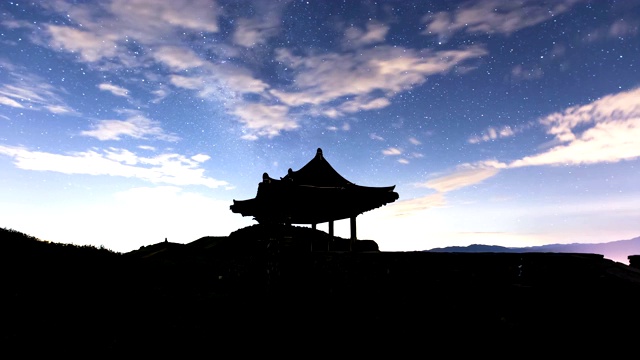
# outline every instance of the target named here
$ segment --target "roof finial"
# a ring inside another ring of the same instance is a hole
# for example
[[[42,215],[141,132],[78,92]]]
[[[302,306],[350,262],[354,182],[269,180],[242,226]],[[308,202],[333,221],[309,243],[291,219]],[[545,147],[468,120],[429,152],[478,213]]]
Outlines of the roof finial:
[[[322,149],[320,147],[319,149],[318,147],[316,156],[323,157]]]

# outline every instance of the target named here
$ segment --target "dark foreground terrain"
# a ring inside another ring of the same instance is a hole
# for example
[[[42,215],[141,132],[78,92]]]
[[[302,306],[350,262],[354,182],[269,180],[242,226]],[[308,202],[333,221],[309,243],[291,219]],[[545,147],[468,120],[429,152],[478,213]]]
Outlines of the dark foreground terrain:
[[[124,254],[93,248],[44,242],[12,230],[1,229],[2,253],[2,344],[5,352],[17,351],[23,357],[37,353],[125,355],[134,352],[149,356],[194,351],[211,355],[239,343],[233,354],[260,352],[266,354],[301,346],[316,351],[333,352],[346,347],[369,352],[382,346],[423,348],[426,352],[445,347],[452,356],[473,342],[475,351],[493,352],[511,345],[530,350],[570,344],[582,349],[598,345],[616,348],[637,344],[640,319],[640,270],[593,254],[378,252],[373,241],[358,242],[354,251],[343,251],[349,244],[340,238],[328,245],[325,233],[303,228],[277,229],[254,226],[236,231],[228,237],[206,237],[185,245],[163,242]]]

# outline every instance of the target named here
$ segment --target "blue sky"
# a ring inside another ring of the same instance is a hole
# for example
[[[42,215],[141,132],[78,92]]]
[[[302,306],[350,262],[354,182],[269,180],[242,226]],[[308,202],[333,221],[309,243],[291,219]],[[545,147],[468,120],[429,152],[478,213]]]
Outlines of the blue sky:
[[[2,1],[0,14],[0,225],[50,241],[101,246],[123,252],[165,240],[186,243],[208,235],[224,235],[255,222],[229,210],[233,200],[253,198],[264,171],[276,179],[305,165],[321,147],[325,157],[346,179],[363,186],[395,186],[400,198],[396,202],[358,216],[358,239],[374,239],[384,251],[411,251],[451,245],[482,244],[520,246],[578,242],[595,243],[640,237],[640,1],[529,0],[515,1],[292,1],[136,0],[82,1],[53,0],[45,2]],[[348,221],[338,221],[335,234],[348,237]]]

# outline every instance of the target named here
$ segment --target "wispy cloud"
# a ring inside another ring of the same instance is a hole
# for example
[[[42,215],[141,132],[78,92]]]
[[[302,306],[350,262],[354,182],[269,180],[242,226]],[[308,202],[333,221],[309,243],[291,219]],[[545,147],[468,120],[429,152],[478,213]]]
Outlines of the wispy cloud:
[[[390,104],[390,100],[396,93],[410,89],[425,82],[428,76],[445,73],[466,60],[477,58],[488,54],[484,48],[477,46],[456,50],[438,51],[422,50],[418,51],[401,47],[379,46],[375,48],[362,50],[355,53],[329,53],[320,55],[298,56],[286,49],[279,49],[276,59],[286,64],[296,71],[294,78],[297,91],[286,91],[275,89],[269,91],[284,103],[292,107],[306,105],[327,106],[328,103],[337,103],[334,108],[338,110],[348,111],[354,109],[380,108]],[[382,92],[384,97],[373,95]]]
[[[612,39],[623,39],[637,35],[639,33],[640,25],[637,19],[630,18],[626,19],[622,18],[615,21],[609,26],[601,26],[593,29],[583,36],[582,41],[586,43],[592,43],[600,41],[606,41]]]
[[[535,66],[530,68],[525,68],[519,64],[512,68],[511,73],[511,79],[516,81],[523,80],[533,80],[541,78],[544,74],[544,72],[539,66]]]
[[[333,126],[329,126],[328,125],[327,130],[334,131],[342,130],[343,131],[348,131],[351,129],[351,125],[349,123],[345,122],[341,127]]]
[[[390,105],[392,103],[389,99],[382,97],[375,98],[371,98],[368,96],[357,96],[352,100],[348,100],[344,102],[336,108],[328,109],[330,111],[335,111],[338,116],[340,116],[345,113],[354,113],[366,110],[382,109]]]
[[[5,96],[0,96],[0,104],[12,107],[19,108],[25,108],[20,103],[13,99]]]
[[[366,29],[363,30],[357,27],[352,26],[345,31],[344,42],[344,46],[348,48],[358,48],[364,46],[383,42],[389,30],[389,26],[375,21],[369,21],[366,25]]]
[[[180,139],[175,135],[166,133],[160,126],[159,122],[147,118],[137,111],[125,111],[122,113],[129,117],[125,120],[101,120],[96,123],[91,130],[86,130],[79,133],[82,135],[96,138],[103,141],[110,140],[121,140],[123,136],[126,136],[138,139],[143,139],[150,138],[168,141],[176,141]]]
[[[60,96],[61,90],[57,89],[38,76],[31,74],[17,66],[13,67],[14,68],[11,73],[12,82],[0,86],[0,105],[10,106],[16,108],[25,108],[39,111],[44,110],[55,114],[68,113],[75,113],[75,111],[64,102]]]
[[[633,36],[638,34],[640,27],[637,20],[633,20],[629,21],[629,20],[620,19],[615,21],[610,27],[608,33],[609,37],[616,38],[623,38],[629,36]]]
[[[209,99],[222,100],[230,104],[244,103],[244,100],[241,95],[246,94],[262,94],[270,85],[252,76],[247,70],[235,67],[220,65],[212,65],[208,67],[206,74],[196,76],[170,75],[170,82],[175,86],[198,91],[198,96]]]
[[[389,148],[382,150],[382,155],[387,156],[396,157],[396,161],[404,165],[409,164],[411,160],[421,158],[425,156],[421,153],[416,151],[406,151],[399,147],[389,147]],[[420,141],[414,137],[409,137],[408,141],[411,145],[409,146],[415,146],[422,145]],[[374,134],[371,134],[370,137],[375,140],[383,140],[383,139]]]
[[[492,160],[470,164],[470,163],[459,165],[453,172],[427,181],[416,185],[422,187],[433,189],[439,192],[448,192],[461,188],[477,184],[496,175],[502,169],[506,168],[508,165]]]
[[[392,147],[391,147],[382,151],[383,155],[388,156],[398,156],[403,154],[402,150],[398,148]]]
[[[99,90],[107,91],[111,93],[116,96],[125,97],[129,97],[128,92],[128,90],[122,87],[107,83],[102,83],[98,85]]]
[[[585,0],[559,0],[548,2],[542,2],[535,0],[509,1],[495,0],[486,0],[484,1],[469,1],[461,5],[454,11],[449,12],[445,11],[427,15],[423,18],[426,27],[423,34],[428,35],[438,35],[442,41],[446,40],[459,31],[463,31],[470,34],[490,34],[497,33],[509,35],[519,30],[541,23],[567,11],[576,4]]]
[[[443,193],[436,193],[408,200],[402,200],[388,205],[386,210],[390,212],[395,216],[401,216],[408,215],[433,208],[446,206],[446,200]]]
[[[551,114],[541,119],[540,124],[547,128],[547,133],[554,136],[556,141],[561,144],[541,153],[529,156],[507,163],[491,160],[462,164],[449,173],[415,185],[428,188],[444,193],[480,183],[496,175],[502,170],[530,166],[560,166],[605,163],[640,158],[640,88],[632,90],[605,96],[589,104],[573,106],[561,112]],[[484,135],[488,139],[501,137],[497,129],[493,130]],[[472,138],[473,141],[485,141],[485,138]],[[504,136],[510,136],[509,130]]]
[[[239,18],[235,24],[235,29],[232,37],[233,43],[244,47],[249,48],[266,43],[268,39],[279,33],[282,20],[281,15],[284,8],[291,0],[274,2],[272,1],[254,2],[250,5],[257,7],[255,13],[260,15],[253,18]]]
[[[385,156],[399,157],[395,159],[397,162],[402,164],[405,165],[409,164],[410,162],[408,158],[413,158],[416,153],[411,154],[408,156],[405,155],[403,150],[399,148],[393,147],[389,147],[391,148],[384,149],[381,153]]]
[[[226,181],[217,180],[204,175],[204,170],[200,164],[210,158],[204,154],[198,154],[191,157],[173,153],[161,154],[154,157],[142,157],[126,149],[111,148],[100,150],[95,149],[82,152],[63,154],[35,151],[21,147],[4,146],[0,145],[0,154],[8,156],[13,158],[16,166],[20,169],[38,171],[50,171],[68,174],[102,175],[132,178],[136,178],[154,183],[161,183],[181,186],[192,185],[199,185],[214,188],[229,185]]]
[[[296,119],[290,115],[288,106],[274,104],[270,101],[249,101],[244,98],[243,94],[260,94],[264,95],[269,85],[262,81],[253,77],[249,72],[241,68],[222,65],[211,65],[206,68],[210,71],[209,75],[193,76],[171,75],[171,82],[174,86],[197,91],[199,97],[223,101],[223,105],[228,113],[236,117],[238,121],[244,126],[242,138],[248,140],[255,140],[261,137],[271,138],[277,136],[282,132],[297,129],[299,125]]]
[[[490,127],[485,130],[482,135],[478,136],[474,136],[468,139],[468,143],[475,144],[485,142],[493,140],[500,138],[504,138],[514,136],[516,133],[511,126],[507,125],[499,128],[494,127]]]

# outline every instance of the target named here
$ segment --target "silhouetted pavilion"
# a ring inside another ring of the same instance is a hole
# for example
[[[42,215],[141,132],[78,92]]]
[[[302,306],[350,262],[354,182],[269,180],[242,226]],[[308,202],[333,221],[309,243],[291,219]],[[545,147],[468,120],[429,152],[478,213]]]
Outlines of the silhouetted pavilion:
[[[343,177],[324,159],[322,151],[319,147],[315,157],[298,171],[288,170],[288,174],[279,180],[271,178],[268,174],[264,173],[255,198],[244,200],[234,200],[230,208],[235,213],[239,213],[245,216],[253,216],[258,223],[285,224],[311,224],[314,229],[318,223],[329,222],[329,235],[333,238],[334,221],[349,218],[350,222],[351,242],[356,241],[356,217],[360,214],[393,202],[400,196],[394,191],[396,185],[383,187],[372,187],[356,185]]]

